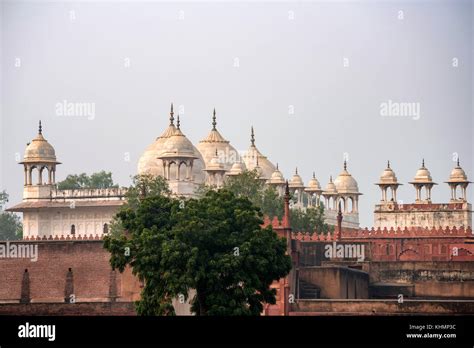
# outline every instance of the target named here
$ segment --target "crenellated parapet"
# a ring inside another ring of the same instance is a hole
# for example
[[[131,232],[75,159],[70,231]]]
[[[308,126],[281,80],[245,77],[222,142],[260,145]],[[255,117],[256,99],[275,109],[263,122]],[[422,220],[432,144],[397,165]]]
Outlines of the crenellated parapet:
[[[264,222],[262,226],[264,228],[270,225],[275,229],[279,229],[286,228],[284,227],[289,225],[288,217],[284,216],[280,219],[276,216],[271,219],[267,216],[264,217]]]
[[[463,228],[465,227],[458,228],[454,227],[450,228],[399,228],[395,229],[379,228],[376,229],[372,227],[371,229],[342,229],[342,240],[363,239],[379,239],[383,238],[390,239],[398,238],[402,239],[413,238],[463,238],[474,237],[471,227]],[[337,239],[332,234],[304,233],[299,232],[292,234],[293,238],[294,239],[302,241],[332,241]]]
[[[99,236],[98,234],[94,235],[90,234],[91,235],[83,235],[79,234],[77,235],[59,235],[39,236],[34,236],[28,237],[28,236],[23,238],[23,241],[62,241],[89,240],[99,240],[103,239],[103,236]]]
[[[124,199],[128,189],[126,188],[115,188],[93,189],[87,189],[83,189],[63,190],[59,190],[55,189],[51,190],[51,197],[50,197],[52,201],[63,201],[86,200],[122,200]]]

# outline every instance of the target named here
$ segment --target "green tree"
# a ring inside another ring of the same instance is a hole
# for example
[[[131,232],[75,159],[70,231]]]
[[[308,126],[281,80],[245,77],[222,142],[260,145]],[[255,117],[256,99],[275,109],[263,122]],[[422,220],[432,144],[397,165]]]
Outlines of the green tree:
[[[263,214],[271,218],[275,216],[281,219],[284,213],[284,199],[278,193],[274,187],[265,185],[263,181],[258,179],[258,173],[255,171],[246,171],[241,174],[228,178],[225,182],[223,187],[240,197],[246,197],[252,201],[256,206],[260,208]],[[309,207],[305,210],[296,209],[292,209],[290,223],[294,232],[319,233],[327,233],[332,230],[324,221],[324,206],[322,205],[316,208]],[[203,188],[203,193],[207,192],[210,188]],[[307,198],[302,201],[307,203]]]
[[[125,195],[126,203],[121,210],[122,212],[127,211],[135,211],[139,206],[141,201],[145,198],[151,196],[169,196],[171,192],[165,179],[160,176],[155,177],[149,174],[140,174],[132,177],[132,184],[128,189]],[[110,223],[109,230],[110,235],[114,237],[119,237],[125,233],[124,225],[120,218],[121,214],[115,215]]]
[[[133,271],[144,283],[141,299],[137,305],[137,312],[142,315],[174,315],[172,299],[182,294],[186,298],[190,289],[196,289],[196,295],[192,300],[192,311],[198,315],[259,315],[263,308],[262,303],[275,303],[275,291],[269,288],[272,282],[285,276],[291,269],[290,257],[286,253],[286,242],[278,237],[271,227],[261,228],[262,223],[260,210],[247,197],[239,197],[227,190],[207,191],[201,199],[190,199],[183,205],[181,201],[164,194],[140,196],[137,205],[124,207],[117,215],[127,233],[118,237],[108,236],[105,240],[105,246],[111,253],[111,263],[113,267],[123,271],[126,265],[130,265]]]
[[[94,173],[89,176],[85,173],[77,175],[76,174],[68,175],[65,180],[58,183],[58,189],[63,190],[79,189],[83,188],[90,189],[100,189],[118,187],[113,181],[111,172],[99,171],[101,172]]]
[[[3,190],[0,194],[0,240],[16,240],[22,238],[22,224],[20,218],[15,214],[4,211],[4,207],[8,200],[8,194]]]
[[[283,197],[281,197],[273,186],[264,185],[264,181],[258,179],[259,176],[256,170],[251,171],[245,171],[238,175],[227,178],[224,183],[223,188],[233,193],[239,197],[246,197],[255,205],[260,208],[263,214],[271,218],[277,215],[281,220],[284,210],[284,204]]]
[[[322,205],[318,207],[307,207],[305,211],[298,209],[293,209],[291,212],[291,218],[290,220],[293,233],[294,232],[302,232],[312,234],[316,232],[325,234],[329,233],[333,231],[332,227],[328,225],[324,222],[324,208]]]

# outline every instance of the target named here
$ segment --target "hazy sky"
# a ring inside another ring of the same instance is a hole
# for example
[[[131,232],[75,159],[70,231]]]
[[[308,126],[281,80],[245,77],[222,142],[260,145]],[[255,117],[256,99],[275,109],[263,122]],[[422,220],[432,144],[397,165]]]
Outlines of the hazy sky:
[[[438,186],[433,189],[433,202],[449,201],[449,187],[444,183],[454,165],[452,153],[458,153],[470,179],[474,179],[472,103],[473,14],[472,1],[248,2],[30,2],[6,1],[1,4],[1,97],[0,188],[8,191],[12,204],[21,201],[23,185],[23,168],[16,162],[23,154],[26,145],[37,133],[38,119],[43,120],[43,135],[55,148],[60,164],[56,179],[61,180],[68,174],[103,170],[112,171],[116,182],[127,186],[143,151],[167,126],[170,101],[181,107],[181,129],[195,144],[210,132],[212,108],[217,108],[218,129],[239,150],[247,150],[251,125],[255,127],[257,147],[272,161],[279,163],[285,177],[291,177],[296,165],[306,184],[314,170],[322,186],[326,185],[330,175],[337,176],[341,172],[344,153],[348,154],[348,169],[359,183],[361,226],[373,226],[373,205],[381,199],[379,189],[375,185],[389,158],[402,186],[398,195],[405,203],[414,202],[415,190],[407,182],[413,178],[423,158]],[[95,106],[94,115],[60,115],[56,104],[64,101]],[[381,103],[415,103],[411,116],[381,116]],[[473,202],[473,188],[467,190]]]

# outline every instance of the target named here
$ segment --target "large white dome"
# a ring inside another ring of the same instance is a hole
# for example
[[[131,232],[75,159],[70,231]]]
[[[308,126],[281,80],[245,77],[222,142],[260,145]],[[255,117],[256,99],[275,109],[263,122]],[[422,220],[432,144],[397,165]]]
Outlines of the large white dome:
[[[140,158],[138,164],[138,174],[150,174],[154,176],[164,176],[163,169],[163,161],[157,157],[175,150],[179,147],[180,151],[185,151],[190,156],[194,157],[193,168],[192,174],[194,178],[195,183],[199,184],[204,182],[205,178],[204,168],[205,168],[203,157],[196,147],[190,142],[174,124],[174,118],[173,107],[171,107],[170,118],[170,123],[167,129],[153,143],[148,146]],[[167,141],[171,138],[171,142]]]
[[[261,169],[262,175],[262,179],[270,179],[276,168],[264,155],[260,153],[260,152],[255,145],[255,140],[253,128],[252,126],[251,130],[251,145],[248,150],[243,157],[246,167],[250,172],[257,167],[257,163]]]
[[[207,137],[202,140],[197,144],[197,148],[201,154],[205,164],[207,167],[210,163],[210,162],[215,155],[216,149],[218,153],[219,162],[224,165],[224,169],[228,171],[232,168],[233,164],[240,161],[240,156],[238,152],[219,132],[216,127],[216,113],[214,109],[213,116],[212,128]]]

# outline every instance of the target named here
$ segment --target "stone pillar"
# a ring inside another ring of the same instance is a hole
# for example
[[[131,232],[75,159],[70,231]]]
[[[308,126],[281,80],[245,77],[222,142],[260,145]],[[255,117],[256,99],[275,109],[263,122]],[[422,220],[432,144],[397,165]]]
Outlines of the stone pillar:
[[[38,171],[38,185],[42,185],[42,174],[44,167],[41,167]]]
[[[32,168],[30,165],[28,168],[28,185],[32,185],[33,178],[32,177]]]

